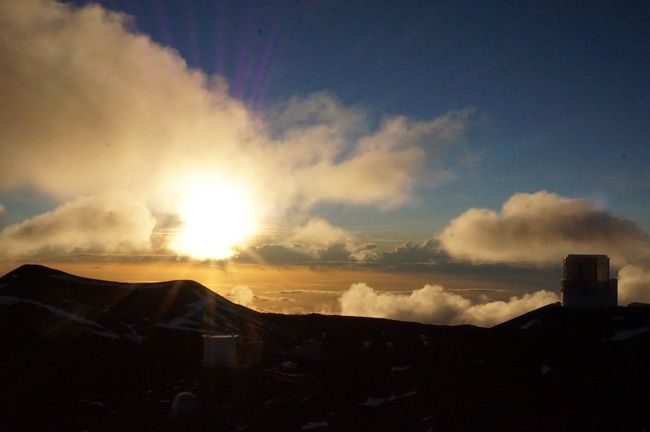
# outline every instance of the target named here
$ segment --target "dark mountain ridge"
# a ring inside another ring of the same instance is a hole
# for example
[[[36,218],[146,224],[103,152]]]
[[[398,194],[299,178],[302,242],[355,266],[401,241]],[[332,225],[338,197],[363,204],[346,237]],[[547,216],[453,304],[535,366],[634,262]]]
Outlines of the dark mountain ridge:
[[[0,384],[0,429],[5,430],[418,430],[612,430],[641,430],[650,427],[649,401],[650,366],[650,309],[641,304],[601,311],[575,311],[552,304],[488,329],[471,326],[436,326],[379,319],[315,315],[292,316],[260,313],[234,304],[192,280],[141,284],[119,283],[82,278],[41,266],[25,265],[0,278]],[[215,375],[201,367],[203,334],[238,333],[241,337],[238,366]],[[191,391],[199,395],[200,409],[187,421],[181,422],[170,415],[171,400],[179,391]]]

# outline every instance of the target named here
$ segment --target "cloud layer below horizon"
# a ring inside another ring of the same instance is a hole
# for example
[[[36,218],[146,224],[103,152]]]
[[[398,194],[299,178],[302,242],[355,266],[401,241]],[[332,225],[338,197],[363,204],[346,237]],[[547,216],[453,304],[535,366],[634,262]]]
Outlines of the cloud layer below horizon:
[[[465,297],[445,290],[441,285],[426,285],[422,288],[414,290],[409,295],[378,292],[363,282],[352,285],[338,300],[341,307],[341,314],[345,315],[386,318],[404,321],[412,321],[430,324],[442,324],[446,325],[465,324],[471,324],[488,327],[500,323],[517,316],[548,304],[557,302],[559,297],[554,293],[543,290],[517,297],[512,297],[507,301],[486,301],[482,303],[474,303]]]

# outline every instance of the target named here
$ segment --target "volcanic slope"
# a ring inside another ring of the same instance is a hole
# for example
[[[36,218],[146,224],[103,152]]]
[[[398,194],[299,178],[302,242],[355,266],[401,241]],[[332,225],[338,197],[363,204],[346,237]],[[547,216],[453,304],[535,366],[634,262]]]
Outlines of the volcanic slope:
[[[0,430],[13,430],[422,430],[642,430],[650,427],[650,371],[650,309],[642,304],[602,311],[572,311],[553,304],[488,329],[471,326],[435,326],[378,319],[315,315],[290,316],[259,313],[232,303],[193,281],[175,281],[146,284],[118,283],[81,278],[41,266],[25,265],[0,278]],[[238,333],[241,337],[237,367],[215,373],[201,368],[203,334]],[[191,391],[199,396],[199,409],[183,420],[171,416],[171,400],[180,391]]]

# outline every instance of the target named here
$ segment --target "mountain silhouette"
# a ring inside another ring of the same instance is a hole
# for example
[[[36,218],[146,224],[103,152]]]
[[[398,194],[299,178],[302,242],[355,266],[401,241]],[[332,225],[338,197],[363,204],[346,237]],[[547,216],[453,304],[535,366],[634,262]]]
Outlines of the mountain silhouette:
[[[0,430],[381,430],[613,430],[641,430],[650,427],[650,372],[650,308],[640,304],[600,311],[580,311],[549,305],[488,329],[472,326],[437,326],[380,319],[317,315],[286,315],[259,313],[229,301],[197,283],[189,280],[149,283],[120,283],[82,278],[42,266],[24,265],[0,278],[0,395]],[[214,373],[202,368],[203,335],[239,334],[241,341],[236,367]],[[171,414],[172,400],[183,391],[197,395],[200,408],[184,423]]]

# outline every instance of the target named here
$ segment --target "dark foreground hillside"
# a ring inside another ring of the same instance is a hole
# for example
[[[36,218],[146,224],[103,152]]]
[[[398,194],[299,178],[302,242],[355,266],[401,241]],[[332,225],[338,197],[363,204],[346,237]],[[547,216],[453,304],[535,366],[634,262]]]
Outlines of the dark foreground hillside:
[[[40,266],[22,266],[0,279],[0,430],[116,431],[121,430],[299,431],[304,430],[408,430],[429,431],[482,430],[601,430],[638,431],[650,429],[650,308],[641,305],[598,312],[573,311],[550,305],[489,329],[467,326],[432,326],[386,320],[317,315],[297,316],[262,314],[233,304],[191,280],[148,284],[128,284],[84,279]],[[212,373],[201,368],[203,334],[236,333],[242,335],[238,368]],[[192,414],[179,419],[171,415],[172,399],[184,390],[199,396],[200,407]]]

